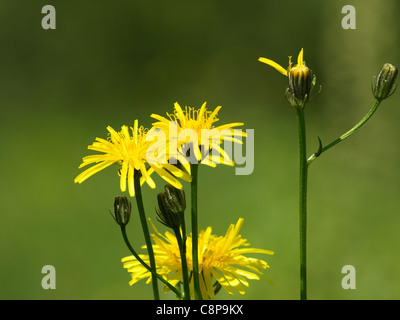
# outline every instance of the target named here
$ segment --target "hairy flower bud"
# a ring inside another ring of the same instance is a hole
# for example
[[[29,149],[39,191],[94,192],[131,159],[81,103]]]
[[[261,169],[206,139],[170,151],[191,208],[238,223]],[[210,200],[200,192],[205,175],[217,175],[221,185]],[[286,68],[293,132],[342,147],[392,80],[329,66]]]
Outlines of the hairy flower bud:
[[[288,73],[289,83],[289,87],[287,92],[287,96],[292,105],[298,107],[303,107],[305,102],[307,102],[310,96],[311,91],[313,86],[313,77],[312,72],[303,62],[301,65],[297,65],[291,69]]]
[[[114,214],[112,215],[114,219],[120,226],[124,226],[127,225],[130,219],[131,213],[131,204],[129,200],[124,196],[116,196],[114,202]]]
[[[395,82],[398,74],[398,69],[389,63],[384,64],[375,80],[373,88],[373,93],[376,99],[382,100],[387,98],[395,92],[396,86]]]
[[[166,226],[174,229],[180,226],[181,222],[180,217],[184,212],[186,208],[185,194],[183,189],[178,189],[173,186],[169,184],[165,186],[165,191],[158,194],[157,198],[158,200],[158,208],[156,208],[156,212],[158,216],[158,220]]]
[[[303,58],[304,54],[303,49],[300,50],[297,60],[297,64],[293,67],[292,66],[291,55],[289,58],[289,65],[287,69],[283,68],[282,66],[275,62],[269,59],[260,57],[259,60],[261,62],[271,66],[284,75],[288,77],[289,85],[285,92],[285,96],[288,101],[293,107],[303,109],[310,98],[316,83],[316,78],[313,74],[311,70],[307,67],[305,62]],[[321,86],[319,86],[319,93],[321,90]]]

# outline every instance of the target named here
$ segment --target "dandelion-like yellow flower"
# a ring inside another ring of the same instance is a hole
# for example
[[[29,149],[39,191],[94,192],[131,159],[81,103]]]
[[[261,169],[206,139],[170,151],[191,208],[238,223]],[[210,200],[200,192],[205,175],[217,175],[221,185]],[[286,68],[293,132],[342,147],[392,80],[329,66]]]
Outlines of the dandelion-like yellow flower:
[[[184,147],[191,146],[193,150],[194,156],[198,162],[214,167],[220,163],[233,165],[233,162],[221,146],[221,141],[228,141],[242,144],[242,141],[236,137],[245,137],[246,133],[239,130],[234,130],[234,127],[240,126],[244,123],[232,123],[214,127],[214,125],[218,120],[217,115],[222,106],[218,106],[214,111],[208,111],[206,107],[206,101],[199,110],[188,106],[184,109],[176,102],[174,105],[174,114],[167,113],[168,118],[163,117],[152,113],[151,117],[159,121],[153,124],[153,127],[160,129],[169,137],[169,144],[174,150],[169,150],[169,158],[174,158],[176,153],[183,165],[188,169],[188,164]],[[218,151],[218,156],[209,153],[212,149]]]
[[[134,180],[136,174],[141,174],[141,185],[145,182],[152,188],[156,187],[155,183],[151,176],[154,171],[166,181],[177,188],[182,188],[182,184],[175,177],[179,177],[187,181],[191,181],[191,177],[171,164],[148,163],[150,168],[146,168],[146,159],[148,149],[155,141],[147,141],[146,137],[147,133],[147,129],[138,125],[138,120],[134,120],[134,126],[129,133],[129,127],[123,125],[120,132],[115,131],[112,127],[108,126],[109,136],[107,140],[96,137],[94,144],[88,146],[88,149],[104,153],[102,154],[90,155],[83,158],[83,161],[79,168],[95,163],[95,165],[84,171],[77,176],[74,181],[76,183],[81,183],[96,173],[114,164],[120,165],[120,187],[122,192],[125,192],[127,183],[130,196],[135,197]]]
[[[266,261],[259,259],[247,257],[243,254],[254,253],[259,253],[272,255],[273,251],[253,248],[248,248],[249,243],[238,234],[244,221],[241,217],[235,225],[231,224],[224,236],[211,235],[212,230],[209,226],[205,231],[201,231],[199,235],[199,260],[200,286],[202,297],[204,299],[213,299],[215,296],[214,288],[219,285],[231,295],[236,291],[243,296],[246,293],[245,288],[249,288],[249,280],[259,280],[261,275],[265,275],[260,271],[269,267]],[[155,244],[153,247],[155,254],[157,273],[162,276],[174,286],[182,281],[182,271],[179,247],[175,236],[169,232],[165,232],[165,236],[160,234],[153,225],[157,235],[152,235]],[[132,285],[141,280],[147,278],[147,283],[151,282],[151,273],[144,267],[131,255],[122,259],[123,265],[131,274],[132,280],[128,283]],[[192,258],[192,239],[189,235],[186,242],[187,248],[187,261],[189,272],[193,271]],[[149,264],[149,259],[147,255],[139,255],[145,262]],[[191,277],[190,292],[193,297],[193,277]],[[167,292],[169,288],[165,287],[163,292]]]

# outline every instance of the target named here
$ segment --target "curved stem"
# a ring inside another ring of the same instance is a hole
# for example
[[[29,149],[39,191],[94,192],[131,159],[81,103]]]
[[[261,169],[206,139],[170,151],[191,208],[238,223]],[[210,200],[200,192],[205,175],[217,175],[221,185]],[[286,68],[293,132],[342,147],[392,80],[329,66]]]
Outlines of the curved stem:
[[[309,165],[318,157],[324,152],[345,139],[355,132],[358,129],[366,123],[371,117],[377,109],[380,104],[382,100],[375,100],[374,104],[373,105],[369,111],[355,126],[335,140],[333,141],[329,144],[321,149],[320,151],[313,154],[308,158],[307,163]]]
[[[200,288],[199,276],[198,255],[198,228],[197,205],[197,191],[198,169],[199,164],[191,164],[191,173],[192,177],[191,186],[191,208],[192,230],[192,253],[193,269],[194,291],[195,300],[202,300]]]
[[[150,263],[152,278],[152,283],[154,298],[156,300],[160,300],[158,288],[158,284],[156,280],[157,273],[156,272],[156,267],[153,249],[150,236],[144,209],[142,195],[141,191],[140,178],[135,177],[134,182],[134,186],[136,194],[136,200],[140,218],[141,223],[148,252]]]
[[[126,245],[135,258],[148,270],[152,273],[152,271],[151,267],[146,264],[140,257],[133,248],[130,243],[126,233],[126,227],[123,225],[121,225],[121,231]],[[160,275],[156,274],[157,279],[158,279],[164,283],[164,284],[170,288],[170,290],[174,292],[178,297],[182,297],[182,296],[181,292],[162,277]]]
[[[300,238],[300,300],[307,300],[307,230],[307,182],[308,168],[306,154],[306,133],[304,111],[302,108],[296,108],[298,125],[299,147],[300,186],[299,191],[299,216]]]

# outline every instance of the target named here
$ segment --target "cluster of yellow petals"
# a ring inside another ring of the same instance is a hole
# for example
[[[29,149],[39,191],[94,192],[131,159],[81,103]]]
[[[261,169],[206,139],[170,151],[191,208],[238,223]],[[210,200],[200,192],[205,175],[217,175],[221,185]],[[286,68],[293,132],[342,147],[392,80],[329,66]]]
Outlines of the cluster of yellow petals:
[[[145,182],[152,188],[156,187],[154,181],[151,177],[151,173],[155,172],[165,180],[173,185],[178,189],[182,188],[182,184],[174,177],[177,176],[187,181],[191,181],[191,176],[183,172],[174,166],[167,163],[162,165],[158,163],[151,163],[146,169],[148,147],[155,141],[147,141],[146,137],[147,131],[143,126],[138,127],[138,120],[135,120],[134,125],[130,133],[127,126],[122,126],[120,133],[109,126],[107,128],[109,135],[109,139],[96,138],[94,143],[87,148],[90,150],[101,152],[103,154],[90,155],[83,158],[83,161],[79,168],[95,163],[96,164],[78,175],[75,179],[75,183],[81,183],[96,173],[113,164],[117,164],[121,167],[120,172],[120,187],[122,192],[125,192],[127,182],[130,196],[135,197],[135,190],[134,186],[135,172],[140,172],[141,176],[141,185]]]
[[[199,251],[199,257],[200,287],[203,299],[214,299],[214,286],[217,283],[232,296],[235,291],[243,296],[249,286],[249,280],[258,280],[263,275],[262,270],[269,268],[268,264],[263,260],[245,256],[245,254],[252,253],[259,253],[273,255],[272,251],[254,248],[248,248],[249,244],[246,239],[243,239],[239,233],[244,221],[241,217],[236,224],[231,224],[226,232],[225,236],[218,236],[211,234],[212,228],[210,227],[200,232],[198,241]],[[173,285],[177,285],[182,279],[182,272],[180,254],[179,248],[176,237],[168,231],[163,235],[158,232],[153,224],[156,234],[152,235],[154,243],[153,248],[155,255],[157,273],[162,276]],[[142,264],[138,262],[134,256],[129,256],[122,259],[123,265],[131,275],[130,286],[143,279],[147,279],[148,284],[151,280],[151,274]],[[189,235],[186,242],[187,248],[187,262],[189,271],[193,271],[192,258],[192,239]],[[148,264],[150,258],[146,255],[139,255]],[[193,297],[193,277],[191,277],[190,292]],[[168,291],[169,287],[165,287],[164,292]]]

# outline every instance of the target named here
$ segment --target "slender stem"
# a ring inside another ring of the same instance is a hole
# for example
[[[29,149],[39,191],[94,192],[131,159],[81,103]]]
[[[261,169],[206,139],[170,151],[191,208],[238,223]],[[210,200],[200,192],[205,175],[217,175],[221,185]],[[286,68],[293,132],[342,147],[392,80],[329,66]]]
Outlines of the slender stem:
[[[184,214],[182,211],[181,218],[182,234],[181,236],[181,231],[179,227],[174,230],[177,240],[180,251],[181,259],[182,270],[183,282],[184,292],[183,299],[186,300],[190,300],[190,291],[189,284],[188,271],[186,253],[186,234],[184,218]]]
[[[313,154],[308,158],[307,163],[309,165],[318,157],[324,152],[345,139],[348,137],[367,122],[375,112],[380,104],[382,100],[381,100],[376,99],[374,103],[370,110],[368,112],[355,126],[335,140],[333,141],[329,144],[321,149],[320,151]]]
[[[135,177],[134,181],[134,185],[136,196],[136,200],[143,232],[149,257],[152,277],[152,283],[154,298],[156,300],[160,300],[158,286],[156,279],[156,267],[153,249],[149,231],[146,218],[144,209],[142,196],[140,182],[140,178]]]
[[[306,133],[304,113],[303,108],[296,108],[298,125],[299,145],[300,184],[299,193],[299,215],[300,237],[300,300],[307,300],[307,230],[307,181],[308,169],[306,153]]]
[[[134,256],[148,271],[152,272],[151,268],[147,263],[143,261],[133,248],[130,243],[126,233],[126,227],[122,225],[121,226],[121,231],[126,245],[130,251]],[[161,276],[158,274],[156,274],[157,279],[158,279],[164,283],[164,284],[170,288],[170,290],[174,292],[177,296],[181,298],[182,297],[182,293]]]
[[[198,166],[197,162],[196,164],[191,164],[191,173],[192,177],[191,186],[191,208],[192,230],[192,252],[193,272],[194,288],[194,292],[195,300],[202,300],[200,288],[199,276],[198,255],[198,225],[197,208],[198,210],[197,201],[197,194]]]

